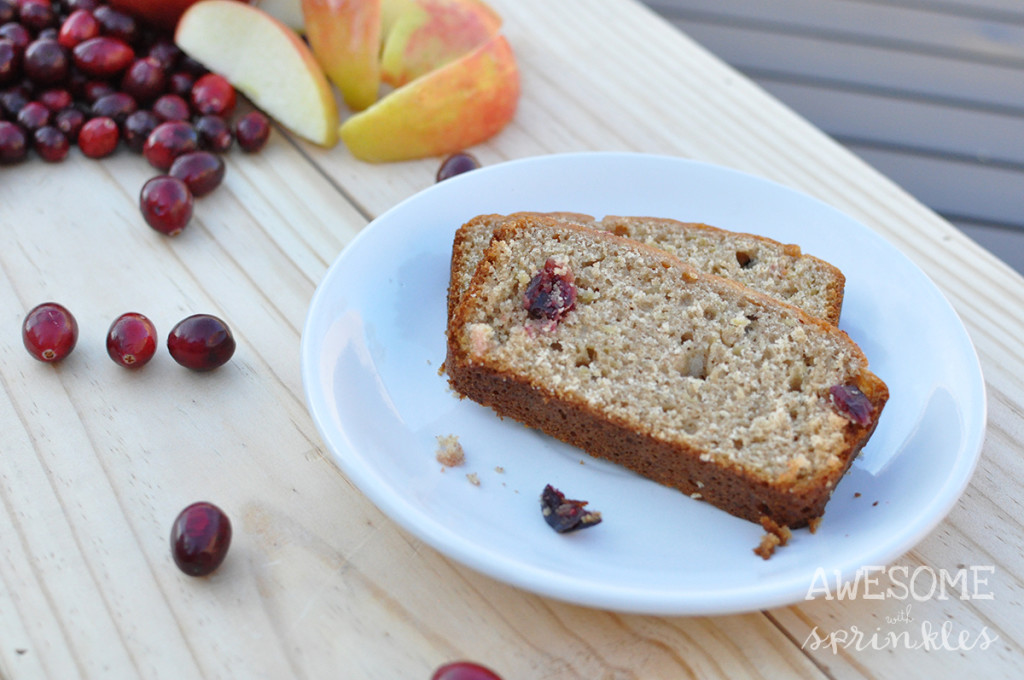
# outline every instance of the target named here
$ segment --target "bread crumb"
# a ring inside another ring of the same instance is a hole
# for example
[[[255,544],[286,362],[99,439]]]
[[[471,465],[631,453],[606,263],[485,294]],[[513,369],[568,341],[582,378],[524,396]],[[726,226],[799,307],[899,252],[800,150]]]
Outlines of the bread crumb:
[[[494,468],[496,473],[501,474],[505,472],[504,468],[500,466],[497,466]]]
[[[816,533],[822,521],[823,517],[817,517],[809,520],[808,525],[809,530],[811,534]]]
[[[781,526],[767,515],[760,518],[760,523],[766,532],[761,538],[760,544],[753,551],[764,560],[768,560],[774,553],[776,548],[787,544],[792,537],[792,533],[788,526]]]
[[[765,531],[778,537],[780,541],[779,545],[785,546],[792,537],[792,532],[788,526],[781,526],[768,516],[761,516],[760,522]]]
[[[759,546],[753,549],[753,552],[765,560],[767,560],[774,554],[775,548],[781,544],[781,539],[776,535],[772,533],[767,533],[762,536]]]
[[[463,448],[456,435],[452,434],[445,436],[439,435],[436,437],[438,444],[438,448],[436,452],[436,460],[444,466],[449,467],[454,467],[462,465],[465,461],[465,457]]]
[[[476,486],[480,486],[481,482],[477,474],[475,473],[466,473],[466,477],[469,482]]]

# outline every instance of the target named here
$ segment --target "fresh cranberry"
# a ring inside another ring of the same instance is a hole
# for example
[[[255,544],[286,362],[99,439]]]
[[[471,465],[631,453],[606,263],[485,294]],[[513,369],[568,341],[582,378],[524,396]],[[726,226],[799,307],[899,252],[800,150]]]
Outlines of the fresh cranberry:
[[[193,109],[198,115],[215,115],[227,117],[233,112],[236,105],[236,93],[234,88],[223,76],[213,73],[209,73],[199,78],[195,83],[191,91],[190,98]]]
[[[262,112],[253,111],[244,115],[235,123],[235,136],[239,146],[243,151],[251,153],[260,151],[265,145],[269,138],[270,132],[270,121]]]
[[[116,38],[102,35],[82,42],[73,48],[73,56],[75,65],[83,72],[92,77],[104,79],[113,77],[123,72],[133,62],[135,57],[134,50],[125,42]]]
[[[55,24],[56,20],[56,15],[52,6],[49,2],[44,2],[40,0],[26,0],[21,3],[19,11],[19,20],[22,25],[32,31],[39,32]]]
[[[37,100],[52,112],[56,113],[71,106],[74,102],[71,94],[67,89],[61,88],[51,88],[40,92],[37,96]]]
[[[69,60],[64,49],[56,40],[41,38],[34,41],[27,46],[23,59],[23,69],[26,76],[35,84],[39,86],[47,86],[62,82],[68,76]]]
[[[15,22],[8,22],[0,26],[0,38],[8,39],[13,43],[19,56],[23,55],[28,45],[32,40],[32,34],[23,26],[19,23]]]
[[[225,173],[225,163],[218,155],[207,151],[195,151],[177,157],[172,164],[168,174],[183,181],[188,187],[194,197],[198,198],[209,194],[222,183]]]
[[[49,109],[39,102],[34,101],[28,103],[18,112],[17,121],[29,134],[46,125],[50,122],[51,113]]]
[[[89,10],[77,10],[68,15],[62,24],[58,34],[58,43],[67,49],[72,50],[80,43],[100,35],[100,24]]]
[[[167,171],[176,157],[199,149],[198,135],[192,125],[183,121],[168,121],[162,123],[155,128],[146,140],[142,153],[152,166],[160,170]]]
[[[14,21],[17,17],[17,10],[18,6],[15,0],[0,0],[0,24],[6,23],[10,21]]]
[[[488,668],[476,663],[465,661],[459,661],[446,664],[438,668],[431,677],[431,680],[502,680],[500,676]]]
[[[0,114],[4,114],[11,118],[15,118],[17,114],[29,101],[29,90],[21,86],[13,86],[0,93]]]
[[[0,84],[9,82],[15,79],[20,73],[20,68],[21,56],[13,41],[6,38],[0,38]]]
[[[140,109],[128,115],[122,127],[122,134],[127,146],[136,153],[142,153],[146,141],[154,129],[162,122],[152,111],[145,109]]]
[[[30,311],[23,322],[22,335],[24,346],[33,357],[44,362],[58,361],[66,357],[75,347],[78,337],[78,324],[73,315],[63,306],[49,301],[37,306]]]
[[[79,10],[85,10],[91,12],[95,10],[99,5],[99,0],[64,0],[65,7],[68,12],[73,12]]]
[[[155,59],[164,71],[168,73],[175,69],[182,54],[181,50],[169,39],[157,39],[150,47],[146,56]]]
[[[155,327],[150,319],[141,314],[132,312],[123,314],[116,319],[109,328],[106,343],[107,350],[110,357],[114,362],[126,368],[137,369],[149,362],[155,354],[157,346],[157,335]]]
[[[92,115],[95,117],[107,117],[112,118],[119,127],[123,126],[126,119],[130,114],[135,112],[138,108],[137,104],[134,98],[128,94],[123,92],[115,92],[99,98],[93,104],[91,108]]]
[[[95,103],[98,99],[116,92],[115,88],[109,81],[100,79],[84,81],[81,86],[82,96],[85,101],[89,103]]]
[[[189,97],[196,78],[195,75],[187,71],[175,71],[168,76],[167,87],[169,93],[175,94],[183,98]]]
[[[224,153],[228,151],[234,142],[234,137],[227,122],[220,116],[208,115],[196,118],[194,125],[199,136],[201,148],[217,153]]]
[[[80,131],[86,121],[86,115],[80,110],[74,107],[70,107],[57,112],[54,118],[55,125],[65,136],[72,143],[77,143]]]
[[[27,139],[24,130],[17,124],[7,121],[0,120],[0,165],[8,165],[22,161],[27,155]]]
[[[182,96],[173,93],[169,93],[158,97],[151,107],[154,113],[163,121],[187,121],[190,117],[191,113],[188,103]]]
[[[102,3],[92,12],[100,25],[102,34],[116,38],[130,45],[136,44],[140,37],[140,29],[138,23],[133,16]]]
[[[161,175],[150,179],[144,184],[140,193],[140,209],[147,224],[155,230],[169,236],[176,236],[188,225],[193,213],[193,197],[186,184],[179,179],[165,175]]]
[[[140,103],[147,104],[157,98],[164,93],[166,82],[165,71],[157,59],[152,57],[144,57],[133,62],[124,75],[121,82],[121,90],[132,96]]]
[[[77,143],[83,154],[90,158],[101,158],[112,154],[116,149],[120,136],[118,126],[112,118],[106,117],[96,117],[86,122],[82,127],[78,136]]]
[[[232,529],[228,516],[217,506],[208,502],[200,502],[189,505],[181,511],[174,521],[170,536],[170,543],[173,560],[180,570],[191,576],[205,576],[216,570],[224,561],[231,543]]]
[[[49,162],[59,162],[65,159],[69,152],[70,144],[66,136],[55,126],[48,125],[33,131],[33,145],[40,157]]]
[[[181,365],[196,371],[208,371],[223,365],[232,357],[236,348],[236,344],[230,329],[222,320],[214,316],[205,314],[197,314],[186,318],[174,326],[167,339],[167,347],[173,359]]]
[[[480,168],[480,163],[473,155],[459,152],[451,155],[446,158],[439,167],[436,177],[436,181],[439,182],[457,175],[476,169]]]

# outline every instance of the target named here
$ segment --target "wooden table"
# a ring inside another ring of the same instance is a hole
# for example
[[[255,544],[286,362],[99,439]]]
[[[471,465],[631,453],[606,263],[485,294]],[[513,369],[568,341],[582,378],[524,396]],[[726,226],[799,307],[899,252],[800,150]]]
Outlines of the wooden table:
[[[489,664],[506,678],[975,677],[1018,677],[1024,660],[1022,483],[1024,476],[1024,280],[907,194],[647,10],[632,0],[494,0],[524,71],[521,108],[509,129],[476,151],[484,163],[562,151],[619,150],[666,153],[725,165],[778,181],[828,202],[880,233],[930,275],[962,316],[981,357],[989,391],[989,430],[981,461],[969,489],[942,525],[897,563],[945,570],[988,564],[991,599],[914,601],[912,618],[998,638],[983,650],[861,649],[806,644],[816,634],[881,629],[903,609],[902,603],[821,599],[771,611],[713,618],[662,618],[595,611],[530,595],[455,564],[402,531],[360,494],[328,459],[304,405],[299,366],[299,336],[310,297],[330,262],[371,218],[433,182],[437,159],[377,166],[354,161],[343,148],[324,151],[278,133],[260,156],[229,155],[226,185],[200,202],[190,230],[171,241],[142,225],[135,198],[149,171],[142,160],[126,151],[99,163],[75,153],[59,168],[36,161],[0,171],[0,397],[0,678],[426,678],[447,659],[470,658]],[[122,370],[106,357],[102,339],[112,318],[129,309],[148,314],[163,332],[186,314],[209,311],[230,320],[240,346],[231,364],[210,374],[194,375],[162,356],[137,374]],[[168,550],[169,524],[182,506],[201,498],[214,500],[232,516],[236,537],[227,561],[211,578],[192,580],[175,569]],[[29,307],[52,298],[74,310],[83,330],[78,349],[60,366],[43,365],[28,358],[16,330]]]

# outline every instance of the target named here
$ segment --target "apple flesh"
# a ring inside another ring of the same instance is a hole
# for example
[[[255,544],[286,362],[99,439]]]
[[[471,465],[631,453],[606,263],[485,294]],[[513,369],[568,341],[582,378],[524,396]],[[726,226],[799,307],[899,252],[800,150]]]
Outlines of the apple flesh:
[[[513,118],[520,94],[519,71],[511,48],[504,36],[497,35],[454,61],[395,90],[364,111],[348,118],[341,126],[339,132],[341,138],[355,157],[366,161],[381,162],[413,159],[456,152],[482,142],[499,132]]]
[[[254,104],[286,128],[306,139],[327,148],[337,143],[338,109],[329,83],[315,57],[299,36],[280,21],[260,9],[232,0],[204,0],[187,9],[179,21],[174,41],[186,54],[223,76]]]
[[[313,52],[327,76],[338,88],[347,106],[356,111],[367,108],[377,100],[381,81],[379,57],[381,21],[381,0],[302,0],[306,37]]]
[[[108,0],[108,4],[117,9],[128,13],[156,27],[168,30],[173,30],[184,11],[199,0]],[[248,0],[239,0],[245,2]]]
[[[481,0],[382,0],[382,9],[384,40],[380,57],[382,80],[392,86],[398,87],[445,65],[487,41],[499,31],[502,24],[501,17]]]

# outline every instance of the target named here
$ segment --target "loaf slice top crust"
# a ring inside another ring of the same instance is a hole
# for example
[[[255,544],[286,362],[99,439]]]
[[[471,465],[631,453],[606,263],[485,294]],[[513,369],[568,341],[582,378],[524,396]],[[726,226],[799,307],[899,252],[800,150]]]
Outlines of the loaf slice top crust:
[[[699,223],[689,223],[663,218],[608,216],[599,220],[587,215],[569,212],[551,213],[525,213],[481,215],[463,225],[457,232],[453,249],[449,295],[449,313],[467,286],[496,228],[508,221],[523,217],[548,217],[561,223],[582,225],[627,237],[670,252],[701,271],[731,279],[802,309],[809,314],[838,325],[844,295],[845,277],[839,269],[824,260],[802,253],[799,246],[781,243],[761,236],[729,231]]]
[[[731,471],[751,484],[798,496],[823,492],[824,499],[802,512],[775,514],[793,527],[820,515],[828,495],[872,432],[889,394],[883,381],[869,371],[863,352],[837,327],[734,282],[700,272],[670,254],[615,235],[535,216],[507,220],[494,234],[475,273],[449,319],[447,369],[453,388],[516,418],[523,410],[501,402],[503,389],[477,390],[474,382],[490,378],[492,385],[526,385],[528,398],[571,413],[586,414],[590,423],[606,423],[705,464]],[[673,472],[633,465],[644,474],[689,492],[686,482],[673,483]],[[565,431],[528,422],[579,446],[582,439],[569,423]],[[539,315],[529,299],[537,295],[539,277],[549,282]],[[736,513],[756,520],[757,510]]]

